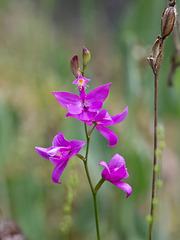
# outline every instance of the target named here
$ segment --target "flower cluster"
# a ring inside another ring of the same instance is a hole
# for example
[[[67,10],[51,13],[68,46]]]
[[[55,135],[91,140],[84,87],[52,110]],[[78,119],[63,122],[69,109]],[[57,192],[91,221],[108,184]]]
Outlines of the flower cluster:
[[[128,107],[126,107],[122,113],[112,116],[104,108],[102,111],[103,104],[108,96],[111,83],[106,84],[102,86],[96,88],[86,94],[86,90],[88,86],[87,83],[91,80],[84,77],[80,72],[79,62],[76,54],[71,61],[71,69],[76,79],[73,83],[77,85],[77,88],[80,94],[78,95],[68,92],[56,91],[52,92],[55,97],[60,105],[67,109],[66,117],[71,117],[83,122],[87,125],[92,127],[90,129],[96,129],[106,138],[109,143],[109,146],[114,146],[118,143],[118,138],[116,134],[110,129],[107,127],[109,126],[117,124],[121,122],[126,118],[128,111]],[[86,144],[85,142],[76,140],[72,141],[67,141],[64,137],[61,132],[53,138],[52,146],[48,148],[36,147],[37,153],[42,157],[51,161],[55,166],[52,175],[52,180],[56,183],[60,183],[59,179],[61,175],[68,163],[70,158],[78,154],[82,147]],[[129,184],[119,181],[129,176],[127,170],[125,166],[125,160],[120,155],[116,154],[111,160],[108,165],[103,161],[98,163],[106,168],[102,171],[102,178],[110,182],[123,190],[127,193],[127,197],[131,194],[132,190]],[[84,58],[87,62],[90,58],[85,55],[86,58]],[[89,53],[83,49],[87,54]]]

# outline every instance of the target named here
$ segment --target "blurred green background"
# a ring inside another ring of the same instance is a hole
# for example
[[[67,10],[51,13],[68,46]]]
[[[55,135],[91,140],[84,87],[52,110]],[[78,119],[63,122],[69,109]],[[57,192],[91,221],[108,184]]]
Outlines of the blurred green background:
[[[107,147],[107,142],[97,131],[93,132],[90,148],[89,165],[94,185],[100,178],[102,167],[97,165],[102,160],[108,162],[116,152],[120,154],[125,158],[130,177],[126,180],[133,187],[133,194],[125,200],[125,193],[108,182],[104,184],[98,194],[98,203],[100,222],[100,227],[103,240],[138,240],[145,239],[147,232],[146,214],[149,214],[151,190],[153,150],[153,75],[146,58],[150,53],[152,44],[160,32],[161,15],[166,5],[165,1],[123,0],[23,0],[0,0],[0,179],[0,210],[3,219],[13,219],[18,223],[29,240],[70,239],[91,240],[96,238],[92,198],[84,171],[82,162],[75,158],[70,161],[61,178],[62,185],[54,184],[51,180],[53,165],[38,155],[35,151],[35,146],[49,147],[53,138],[58,132],[62,131],[68,140],[78,139],[85,140],[83,124],[72,118],[65,119],[66,110],[58,104],[51,91],[64,91],[77,92],[72,82],[74,78],[70,70],[69,63],[73,55],[78,54],[81,61],[82,48],[84,44],[91,52],[92,57],[87,69],[85,76],[91,79],[88,91],[103,84],[112,82],[110,93],[104,105],[111,115],[122,112],[128,104],[129,110],[128,117],[124,122],[111,128],[118,134],[119,142],[114,148]],[[166,39],[164,57],[159,80],[159,122],[164,126],[166,147],[163,152],[162,163],[162,170],[163,186],[159,193],[159,203],[156,215],[154,231],[154,239],[173,240],[180,239],[180,204],[179,173],[180,167],[179,156],[180,128],[179,124],[180,112],[180,68],[173,77],[174,87],[168,87],[167,78],[171,65],[171,58],[174,47],[172,35]]]

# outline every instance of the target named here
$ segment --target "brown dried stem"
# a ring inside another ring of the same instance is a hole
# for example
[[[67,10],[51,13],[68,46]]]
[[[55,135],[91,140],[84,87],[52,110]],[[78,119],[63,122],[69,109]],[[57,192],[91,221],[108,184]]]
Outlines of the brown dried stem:
[[[149,240],[152,240],[152,233],[154,213],[154,200],[156,197],[156,173],[155,168],[157,164],[157,144],[157,131],[158,113],[158,80],[159,72],[158,72],[154,74],[154,154],[153,171],[152,189],[151,204],[151,211],[150,213],[151,217],[151,221],[149,225]]]

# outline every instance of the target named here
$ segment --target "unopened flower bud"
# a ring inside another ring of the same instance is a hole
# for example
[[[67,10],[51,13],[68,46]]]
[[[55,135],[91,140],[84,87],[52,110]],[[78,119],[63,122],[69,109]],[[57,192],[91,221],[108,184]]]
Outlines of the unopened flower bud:
[[[160,142],[159,140],[159,147],[161,150],[165,148],[166,144],[165,145],[165,141],[161,140]]]
[[[157,184],[158,189],[159,188],[162,187],[163,183],[161,179],[158,179],[156,184]]]
[[[158,125],[157,128],[157,136],[158,140],[164,140],[165,136],[164,130],[165,131],[163,126],[162,125]]]
[[[146,222],[147,220],[148,224],[151,224],[153,219],[151,215],[147,215],[146,218]]]
[[[156,173],[157,172],[160,172],[160,166],[157,164],[156,164],[154,169]]]
[[[160,149],[156,149],[155,153],[156,157],[161,157],[162,155],[162,151]]]
[[[87,65],[89,62],[91,58],[91,54],[89,50],[84,46],[83,47],[82,55],[83,59],[83,65]]]
[[[177,20],[178,13],[175,5],[176,3],[174,0],[171,4],[170,2],[169,5],[164,11],[162,15],[161,26],[161,35],[164,40],[169,34],[170,36],[170,34],[174,28]]]
[[[80,63],[77,55],[73,56],[73,57],[70,62],[70,64],[71,70],[73,74],[76,78],[79,77],[80,73],[81,75],[80,68]]]
[[[157,198],[153,198],[153,201],[152,202],[154,206],[157,206],[158,204],[158,199]]]

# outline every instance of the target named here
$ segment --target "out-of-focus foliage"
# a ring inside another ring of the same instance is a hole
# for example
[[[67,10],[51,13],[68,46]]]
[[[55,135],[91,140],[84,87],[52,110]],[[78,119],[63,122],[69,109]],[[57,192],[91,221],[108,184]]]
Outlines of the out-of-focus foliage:
[[[127,119],[122,123],[112,128],[119,136],[119,142],[115,148],[107,147],[107,141],[97,132],[93,132],[90,148],[89,164],[94,184],[99,180],[102,168],[96,164],[103,160],[108,162],[116,152],[125,157],[130,177],[128,181],[134,189],[132,194],[127,200],[124,193],[109,183],[105,183],[98,194],[98,202],[102,239],[121,240],[135,240],[145,239],[147,232],[146,216],[149,212],[151,191],[153,147],[153,75],[146,59],[153,43],[160,31],[161,14],[165,7],[165,1],[123,0],[104,1],[62,0],[23,0],[0,0],[0,7],[0,167],[0,210],[4,219],[13,219],[18,223],[29,240],[48,239],[95,239],[95,230],[92,199],[81,160],[75,159],[70,162],[62,176],[63,185],[56,185],[51,180],[51,174],[53,167],[50,163],[36,154],[35,145],[46,147],[50,146],[53,137],[61,130],[68,140],[78,139],[85,140],[83,124],[74,119],[65,119],[66,110],[60,107],[50,91],[68,91],[76,93],[75,87],[71,84],[74,78],[70,71],[69,62],[74,53],[80,56],[83,44],[90,50],[92,56],[86,72],[86,77],[91,78],[88,91],[105,83],[112,82],[109,96],[104,105],[112,115],[121,112],[129,105],[129,113]],[[156,215],[154,234],[157,240],[176,240],[180,238],[179,229],[180,200],[179,183],[179,153],[180,129],[179,125],[180,111],[180,68],[174,76],[174,87],[169,88],[167,84],[167,78],[170,67],[171,55],[174,47],[171,35],[165,43],[165,52],[159,79],[159,121],[164,125],[166,146],[162,160],[163,186],[159,194],[159,206]]]

